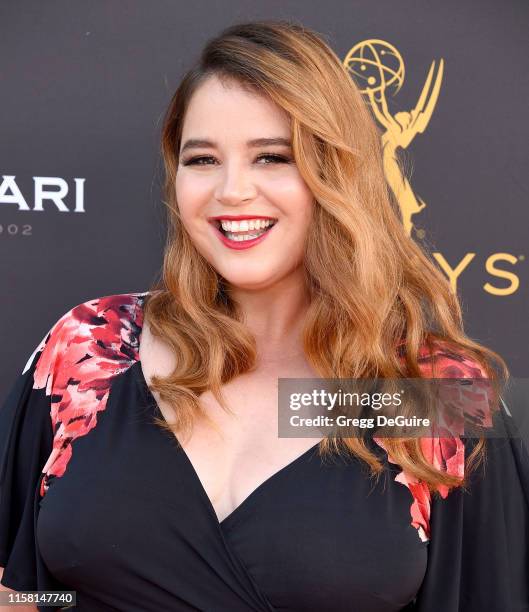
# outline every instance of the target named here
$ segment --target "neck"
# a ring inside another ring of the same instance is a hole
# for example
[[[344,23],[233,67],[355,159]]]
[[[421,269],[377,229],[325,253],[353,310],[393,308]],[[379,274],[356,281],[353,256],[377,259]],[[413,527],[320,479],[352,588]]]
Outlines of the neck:
[[[235,302],[237,302],[243,314],[243,319],[245,324],[255,337],[259,357],[267,361],[273,361],[303,355],[301,333],[305,315],[310,302],[301,267],[292,274],[272,286],[263,289],[253,290],[237,287],[232,287],[230,293]]]

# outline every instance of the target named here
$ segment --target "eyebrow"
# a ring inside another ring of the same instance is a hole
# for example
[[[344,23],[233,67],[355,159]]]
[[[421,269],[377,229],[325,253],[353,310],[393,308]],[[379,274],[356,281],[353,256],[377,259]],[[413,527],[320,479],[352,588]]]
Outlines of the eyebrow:
[[[288,139],[280,137],[274,138],[258,138],[247,141],[247,146],[251,148],[274,145],[281,145],[290,147],[292,142]],[[182,147],[180,153],[182,153],[187,150],[195,148],[214,148],[217,146],[215,142],[204,139],[188,139]]]

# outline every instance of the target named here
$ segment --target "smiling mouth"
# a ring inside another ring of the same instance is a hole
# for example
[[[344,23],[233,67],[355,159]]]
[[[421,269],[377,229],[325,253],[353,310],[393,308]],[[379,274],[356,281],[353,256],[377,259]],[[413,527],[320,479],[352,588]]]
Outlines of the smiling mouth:
[[[226,238],[233,241],[240,242],[254,239],[266,233],[277,223],[277,219],[251,219],[253,220],[234,221],[214,220],[213,223]]]

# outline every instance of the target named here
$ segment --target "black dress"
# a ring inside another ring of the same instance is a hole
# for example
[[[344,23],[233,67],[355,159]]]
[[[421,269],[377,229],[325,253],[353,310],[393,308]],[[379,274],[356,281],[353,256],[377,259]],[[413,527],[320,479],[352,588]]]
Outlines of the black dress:
[[[527,449],[520,439],[488,440],[490,450],[485,476],[478,471],[469,492],[454,489],[446,496],[430,496],[420,482],[404,478],[404,472],[372,441],[373,450],[385,464],[385,474],[377,482],[368,476],[364,464],[355,458],[320,458],[317,444],[262,483],[221,523],[190,461],[174,437],[153,423],[153,416],[163,417],[145,381],[138,355],[146,293],[130,293],[91,300],[70,310],[56,323],[31,356],[0,411],[0,567],[5,567],[1,584],[16,590],[76,590],[78,610],[144,612],[203,610],[209,612],[268,611],[407,612],[520,612],[529,610],[529,465]],[[462,376],[474,374],[464,361],[441,355]]]

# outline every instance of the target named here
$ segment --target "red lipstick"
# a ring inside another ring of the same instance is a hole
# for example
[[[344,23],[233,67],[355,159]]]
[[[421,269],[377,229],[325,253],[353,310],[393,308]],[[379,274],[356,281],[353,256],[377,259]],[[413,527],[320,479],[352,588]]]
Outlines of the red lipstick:
[[[250,248],[258,244],[263,241],[277,223],[275,223],[269,227],[266,231],[257,237],[252,239],[236,241],[229,238],[220,230],[220,220],[233,220],[238,221],[250,219],[268,219],[278,221],[274,218],[265,216],[239,215],[227,215],[208,218],[217,236],[226,247],[235,250],[242,250]]]

